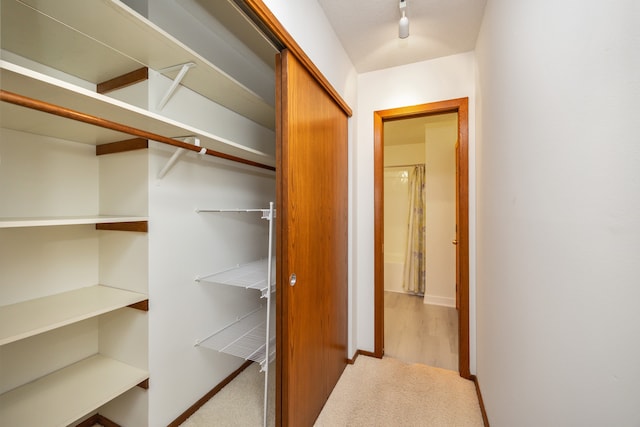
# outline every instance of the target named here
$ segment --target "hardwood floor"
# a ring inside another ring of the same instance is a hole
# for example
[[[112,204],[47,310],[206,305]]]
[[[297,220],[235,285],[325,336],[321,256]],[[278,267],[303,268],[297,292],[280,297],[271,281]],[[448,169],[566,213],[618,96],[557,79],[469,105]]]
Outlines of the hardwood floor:
[[[393,357],[408,363],[418,363],[450,370],[458,371],[458,316],[455,308],[424,304],[422,297],[399,293],[385,291],[384,318],[384,351],[386,356]]]

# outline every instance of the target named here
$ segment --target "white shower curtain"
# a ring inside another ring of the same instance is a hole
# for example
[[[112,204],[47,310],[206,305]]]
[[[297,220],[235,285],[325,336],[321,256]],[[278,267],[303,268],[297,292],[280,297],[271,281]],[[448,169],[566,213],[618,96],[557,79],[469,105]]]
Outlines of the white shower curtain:
[[[405,253],[405,258],[403,280],[403,289],[410,293],[423,295],[425,291],[426,264],[425,241],[425,165],[416,165],[411,173],[409,184],[409,213],[407,235],[407,247]]]

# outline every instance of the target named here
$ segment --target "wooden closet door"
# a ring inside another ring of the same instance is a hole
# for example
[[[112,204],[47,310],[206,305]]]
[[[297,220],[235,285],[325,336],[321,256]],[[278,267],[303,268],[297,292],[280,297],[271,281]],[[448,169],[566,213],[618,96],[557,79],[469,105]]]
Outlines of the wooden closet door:
[[[277,73],[278,122],[277,127],[277,233],[278,315],[277,319],[278,394],[276,416],[279,425],[300,427],[311,426],[318,415],[346,365],[347,355],[347,190],[347,116],[341,109],[292,54],[285,50],[279,55]],[[291,286],[292,274],[295,274],[295,285]]]

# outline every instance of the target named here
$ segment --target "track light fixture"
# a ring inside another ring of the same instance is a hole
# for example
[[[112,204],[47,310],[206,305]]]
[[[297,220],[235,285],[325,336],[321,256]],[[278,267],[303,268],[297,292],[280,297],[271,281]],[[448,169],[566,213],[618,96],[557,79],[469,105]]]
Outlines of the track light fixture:
[[[399,38],[403,39],[409,37],[409,21],[406,15],[406,0],[400,0],[399,4],[399,8],[402,14],[399,23]]]

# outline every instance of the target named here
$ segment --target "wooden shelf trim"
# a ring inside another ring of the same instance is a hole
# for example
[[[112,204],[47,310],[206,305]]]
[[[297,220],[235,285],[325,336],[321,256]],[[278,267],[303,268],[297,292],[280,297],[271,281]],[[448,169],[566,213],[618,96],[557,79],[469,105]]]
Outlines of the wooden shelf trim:
[[[140,302],[128,305],[127,307],[143,311],[148,311],[149,309],[149,303],[148,299],[143,300],[145,301],[140,301]]]
[[[138,138],[134,138],[126,140],[109,143],[98,145],[96,145],[96,156],[104,155],[137,150],[140,149],[148,149],[148,139]]]
[[[78,225],[97,224],[101,224],[112,225],[113,228],[102,228],[107,229],[130,231],[146,231],[148,221],[147,217],[125,217],[105,215],[100,215],[96,216],[72,216],[50,217],[14,217],[10,218],[4,217],[0,217],[0,228],[14,228],[29,227],[52,226]]]
[[[120,425],[114,422],[98,413],[95,414],[75,426],[76,427],[92,427],[97,424],[104,427],[121,427]]]
[[[256,167],[274,171],[275,167],[213,150],[196,146],[192,144],[187,143],[150,132],[145,131],[105,119],[53,104],[31,98],[11,92],[0,89],[0,101],[32,109],[92,125],[124,133],[144,139],[148,139],[169,145],[204,154]]]
[[[0,345],[4,345],[103,314],[132,305],[143,303],[142,305],[133,308],[144,309],[145,300],[148,308],[148,296],[138,293],[100,285],[96,285],[8,305],[0,306]]]
[[[148,232],[148,221],[136,221],[134,222],[113,222],[97,223],[94,227],[98,230],[119,231],[142,232]]]
[[[97,84],[96,89],[97,93],[103,94],[138,83],[148,79],[148,67],[143,67],[138,69],[114,78]]]
[[[148,372],[113,359],[97,354],[10,391],[0,395],[0,425],[6,426],[39,427],[45,425],[56,425],[65,426],[86,415],[149,378]]]

